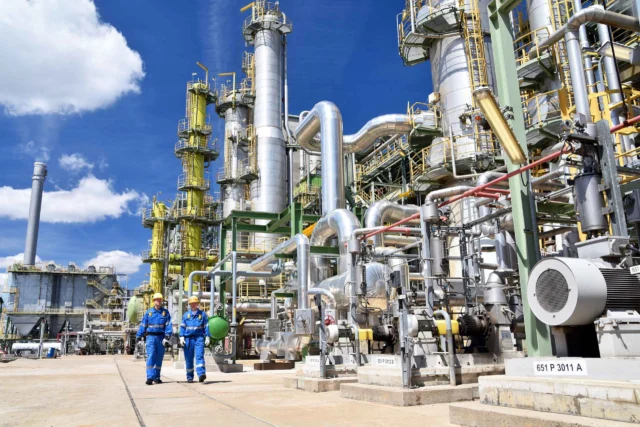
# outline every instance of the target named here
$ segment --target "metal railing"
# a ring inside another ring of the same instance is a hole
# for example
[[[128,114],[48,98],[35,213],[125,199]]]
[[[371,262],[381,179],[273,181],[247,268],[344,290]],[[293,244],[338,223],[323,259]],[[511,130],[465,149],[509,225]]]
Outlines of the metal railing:
[[[212,127],[210,123],[210,116],[206,114],[205,123],[189,123],[192,122],[188,119],[180,119],[178,125],[178,135],[185,135],[190,133],[197,132],[203,134],[210,134],[212,130]]]
[[[519,66],[524,64],[530,61],[530,52],[535,52],[536,58],[540,58],[540,44],[549,38],[549,30],[547,27],[543,27],[518,36],[513,42],[516,60],[516,64]],[[556,46],[552,46],[548,51],[553,52]]]
[[[238,297],[242,299],[255,298],[270,298],[272,292],[282,288],[283,285],[282,274],[266,281],[262,286],[259,279],[251,278],[246,278],[243,280],[238,282]]]
[[[408,151],[410,148],[407,137],[403,136],[396,140],[374,155],[370,160],[363,164],[356,164],[356,172],[357,180],[361,180],[365,176],[369,175],[377,170],[379,170],[381,166],[395,158],[400,157],[401,153]]]
[[[244,181],[249,180],[257,174],[257,170],[253,168],[251,164],[250,159],[245,159],[243,160],[238,160],[237,163],[236,173],[234,175],[231,165],[221,167],[217,175],[217,182],[226,181],[239,180]]]
[[[279,2],[268,2],[264,0],[256,0],[251,10],[251,15],[244,20],[243,27],[244,28],[248,27],[254,23],[264,21],[267,16],[269,16],[270,20],[276,20],[292,30],[293,26],[291,21],[287,18],[285,14],[279,10]]]
[[[197,189],[205,191],[209,189],[211,184],[210,185],[209,173],[204,171],[204,177],[199,176],[189,173],[184,173],[178,176],[177,185],[178,189],[182,189],[191,188]]]
[[[209,207],[198,208],[192,207],[184,207],[180,208],[173,209],[173,216],[178,219],[188,219],[204,221],[216,221],[221,219],[222,213],[217,208]]]
[[[209,140],[206,138],[194,138],[193,143],[189,140],[185,139],[179,139],[176,143],[174,147],[174,152],[178,153],[182,151],[212,151],[217,152],[217,139]]]
[[[568,95],[565,87],[557,90],[541,93],[535,93],[531,96],[523,99],[522,104],[526,130],[553,120],[562,119],[569,119],[569,114]]]
[[[62,307],[63,308],[58,308],[32,309],[19,309],[5,308],[7,314],[39,315],[83,315],[85,311],[84,309],[70,309]]]

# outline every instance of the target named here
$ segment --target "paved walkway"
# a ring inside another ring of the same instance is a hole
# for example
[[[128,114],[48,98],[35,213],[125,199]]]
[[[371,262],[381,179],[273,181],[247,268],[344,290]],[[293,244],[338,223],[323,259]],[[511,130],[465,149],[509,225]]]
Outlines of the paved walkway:
[[[402,408],[355,401],[341,398],[338,392],[315,394],[282,387],[282,377],[292,371],[255,371],[246,367],[246,372],[233,374],[210,373],[205,383],[186,384],[184,372],[165,366],[162,371],[164,384],[149,386],[145,384],[144,363],[125,356],[69,356],[53,360],[20,360],[0,365],[0,427],[11,426],[182,426],[193,423],[214,423],[218,425],[253,426],[374,426],[413,425],[448,426],[448,404]]]

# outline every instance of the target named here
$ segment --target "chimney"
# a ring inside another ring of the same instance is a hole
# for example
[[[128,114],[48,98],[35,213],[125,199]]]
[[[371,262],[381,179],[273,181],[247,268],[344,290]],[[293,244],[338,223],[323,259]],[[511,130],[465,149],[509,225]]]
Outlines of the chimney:
[[[25,246],[24,259],[24,265],[35,265],[37,243],[41,209],[43,189],[47,173],[46,164],[39,162],[35,162],[32,180],[32,188]]]

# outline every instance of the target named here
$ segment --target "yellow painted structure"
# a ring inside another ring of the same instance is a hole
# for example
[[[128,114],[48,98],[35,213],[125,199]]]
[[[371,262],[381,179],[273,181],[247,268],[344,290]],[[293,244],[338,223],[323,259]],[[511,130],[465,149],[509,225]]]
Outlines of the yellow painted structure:
[[[207,255],[202,245],[203,219],[209,217],[208,209],[205,205],[205,195],[210,187],[210,182],[206,168],[210,159],[209,150],[209,139],[211,132],[211,126],[208,120],[207,106],[215,102],[215,98],[212,94],[208,81],[197,80],[187,84],[186,119],[180,120],[178,128],[178,135],[182,142],[182,149],[177,154],[181,159],[183,171],[178,180],[178,190],[185,193],[184,202],[179,210],[181,242],[180,260],[183,266],[181,273],[186,279],[192,271],[203,270],[207,262]]]
[[[151,245],[150,252],[151,257],[150,266],[150,277],[149,284],[154,293],[158,293],[162,292],[164,273],[164,237],[166,233],[167,224],[165,220],[167,211],[165,204],[154,199],[152,206],[151,215],[155,220],[153,224]]]

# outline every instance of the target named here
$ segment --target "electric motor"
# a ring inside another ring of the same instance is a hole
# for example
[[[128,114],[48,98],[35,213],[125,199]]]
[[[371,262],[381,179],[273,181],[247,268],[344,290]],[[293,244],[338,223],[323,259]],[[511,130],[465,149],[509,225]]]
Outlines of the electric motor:
[[[484,336],[488,334],[489,330],[489,321],[483,316],[466,314],[461,316],[457,319],[459,326],[460,335],[467,336]]]
[[[571,326],[590,324],[606,310],[640,310],[640,280],[626,269],[616,268],[600,260],[592,260],[559,257],[543,259],[532,269],[528,284],[528,297],[530,306],[535,315],[543,322],[552,326]]]

